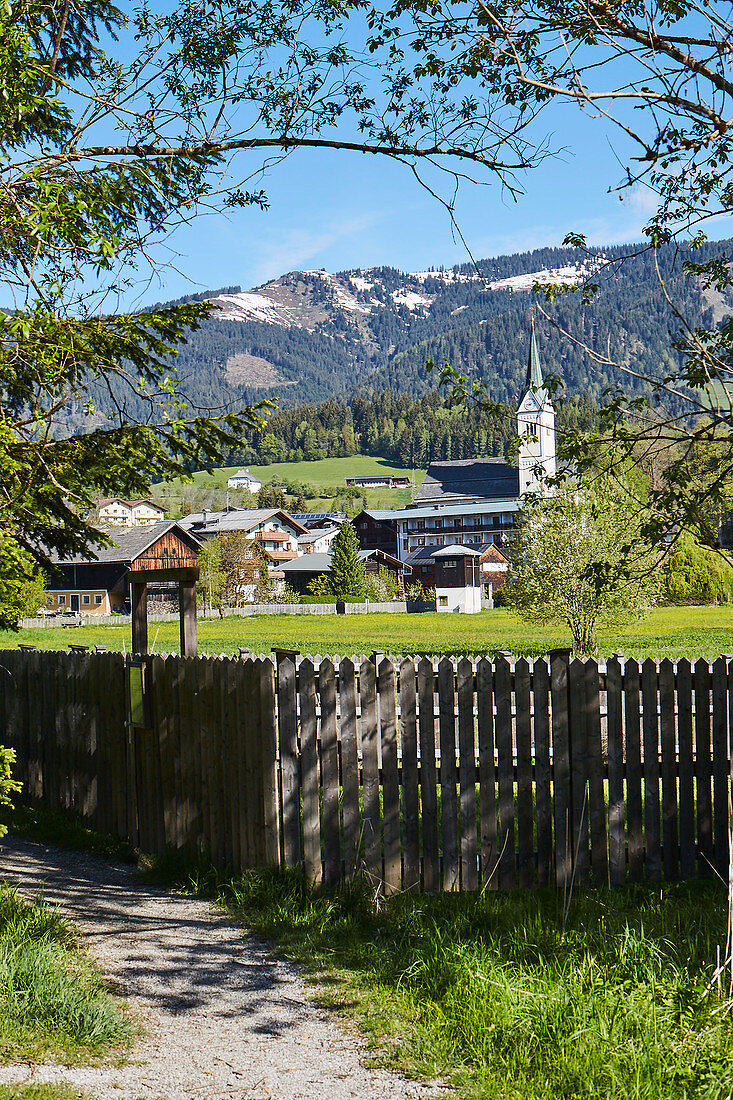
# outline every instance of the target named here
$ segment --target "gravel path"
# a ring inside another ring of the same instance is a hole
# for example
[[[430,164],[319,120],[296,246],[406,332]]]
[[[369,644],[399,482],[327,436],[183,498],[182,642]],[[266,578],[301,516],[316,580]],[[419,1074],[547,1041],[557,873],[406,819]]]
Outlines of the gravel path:
[[[42,892],[47,901],[58,903],[83,934],[86,944],[114,988],[143,1023],[145,1032],[124,1064],[70,1069],[47,1065],[15,1065],[0,1067],[0,1083],[62,1081],[87,1090],[96,1100],[155,1100],[195,1097],[235,1097],[239,1100],[345,1100],[356,1097],[378,1100],[415,1100],[447,1094],[440,1088],[406,1081],[386,1072],[366,1069],[357,1040],[307,1000],[306,988],[295,966],[272,957],[266,946],[203,901],[170,895],[139,880],[131,868],[81,853],[42,846],[8,836],[1,842],[1,877],[31,898]]]

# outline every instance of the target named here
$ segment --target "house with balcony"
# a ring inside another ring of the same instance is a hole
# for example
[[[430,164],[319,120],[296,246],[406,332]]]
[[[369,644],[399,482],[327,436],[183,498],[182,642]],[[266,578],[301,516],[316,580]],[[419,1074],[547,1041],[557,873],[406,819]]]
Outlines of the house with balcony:
[[[542,477],[555,475],[554,413],[542,374],[534,328],[532,323],[526,378],[517,413],[517,428],[521,442],[518,465],[513,465],[500,458],[478,458],[456,461],[431,463],[413,504],[401,509],[388,510],[366,509],[357,516],[354,523],[362,548],[380,548],[396,554],[402,561],[413,563],[413,555],[423,550],[433,551],[455,546],[464,547],[481,554],[483,573],[493,581],[506,580],[506,560],[499,551],[515,526],[516,516],[527,493],[545,491]],[[434,580],[427,581],[434,564],[420,561],[415,579],[423,580],[421,569],[426,566],[426,587],[433,586]],[[490,547],[497,549],[498,555],[485,555]]]
[[[307,528],[284,509],[246,509],[230,507],[222,511],[204,511],[190,514],[179,521],[180,525],[202,542],[217,536],[240,532],[253,539],[266,554],[271,563],[270,577],[279,576],[279,566],[299,556],[298,539],[307,533]]]

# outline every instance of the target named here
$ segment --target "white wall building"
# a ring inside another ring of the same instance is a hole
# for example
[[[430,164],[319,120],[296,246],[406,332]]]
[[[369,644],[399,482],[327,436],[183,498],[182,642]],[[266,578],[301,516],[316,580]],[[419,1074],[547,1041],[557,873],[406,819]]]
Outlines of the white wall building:
[[[164,508],[149,499],[127,500],[120,498],[109,498],[98,501],[97,507],[100,525],[118,527],[146,526],[164,521],[166,512]]]
[[[253,493],[257,493],[262,487],[261,481],[253,475],[245,468],[230,476],[227,482],[227,488],[237,488],[246,489]]]
[[[556,472],[556,446],[554,410],[545,387],[537,349],[533,318],[531,330],[529,361],[525,389],[519,403],[517,415],[518,431],[521,441],[519,456],[519,496],[529,493],[548,492],[543,479],[554,477]]]

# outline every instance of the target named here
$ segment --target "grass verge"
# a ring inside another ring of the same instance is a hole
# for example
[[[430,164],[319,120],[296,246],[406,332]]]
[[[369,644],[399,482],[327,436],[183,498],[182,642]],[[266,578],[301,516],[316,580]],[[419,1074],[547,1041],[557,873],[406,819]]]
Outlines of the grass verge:
[[[6,885],[0,885],[0,1061],[39,1061],[52,1056],[67,1063],[79,1063],[101,1056],[112,1048],[125,1045],[131,1038],[135,1030],[111,999],[96,968],[74,945],[72,932],[65,920],[39,900],[31,905]]]
[[[630,1100],[718,1100],[733,1095],[733,1025],[725,1000],[707,988],[725,928],[726,892],[715,882],[646,885],[611,891],[576,892],[564,917],[562,897],[553,891],[375,898],[359,885],[333,892],[311,890],[298,874],[279,872],[249,872],[235,877],[173,857],[157,861],[141,860],[156,879],[174,891],[210,897],[308,971],[315,980],[316,997],[323,1006],[354,1018],[372,1041],[375,1061],[409,1076],[449,1080],[465,1100],[589,1100],[619,1094]],[[35,823],[51,841],[54,822]]]
[[[0,1100],[83,1100],[87,1094],[75,1088],[64,1085],[47,1084],[25,1085],[12,1085],[0,1086]]]
[[[210,895],[318,977],[319,1002],[353,1016],[371,1037],[380,1063],[411,1076],[449,1079],[462,1097],[510,1100],[587,1100],[619,1094],[632,1100],[686,1100],[730,1097],[733,1090],[733,1025],[722,998],[706,990],[725,925],[725,892],[719,885],[691,883],[576,894],[565,922],[561,898],[553,891],[487,895],[400,896],[376,900],[358,887],[335,892],[312,891],[294,874],[251,872],[234,879],[163,863],[157,869],[171,888]]]

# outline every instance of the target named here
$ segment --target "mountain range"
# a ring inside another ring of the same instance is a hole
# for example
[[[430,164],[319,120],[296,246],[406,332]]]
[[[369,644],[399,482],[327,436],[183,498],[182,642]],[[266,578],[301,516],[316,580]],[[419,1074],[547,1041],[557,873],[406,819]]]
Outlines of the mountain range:
[[[425,370],[428,358],[440,364],[445,360],[470,377],[486,382],[491,396],[500,401],[515,400],[522,383],[527,356],[530,313],[536,300],[535,284],[561,284],[577,290],[589,279],[598,285],[596,294],[564,293],[551,305],[539,300],[549,319],[534,310],[545,372],[562,374],[569,393],[599,398],[605,388],[620,379],[614,367],[600,365],[591,353],[644,372],[672,367],[678,359],[672,343],[679,326],[666,297],[670,295],[692,325],[712,326],[733,310],[733,297],[705,290],[698,281],[683,275],[684,251],[671,245],[660,248],[655,257],[638,246],[615,246],[582,253],[572,248],[547,248],[409,274],[387,267],[331,273],[321,270],[293,271],[250,291],[237,286],[203,292],[177,301],[212,299],[216,313],[183,345],[176,361],[182,389],[201,408],[236,407],[262,397],[277,397],[282,407],[348,396],[357,392],[386,390],[418,396],[436,386],[436,378]],[[697,262],[728,248],[733,242],[715,242],[695,252]],[[130,415],[136,415],[134,399],[127,402]],[[82,412],[72,409],[70,428]],[[104,412],[104,397],[98,394],[97,405]]]

